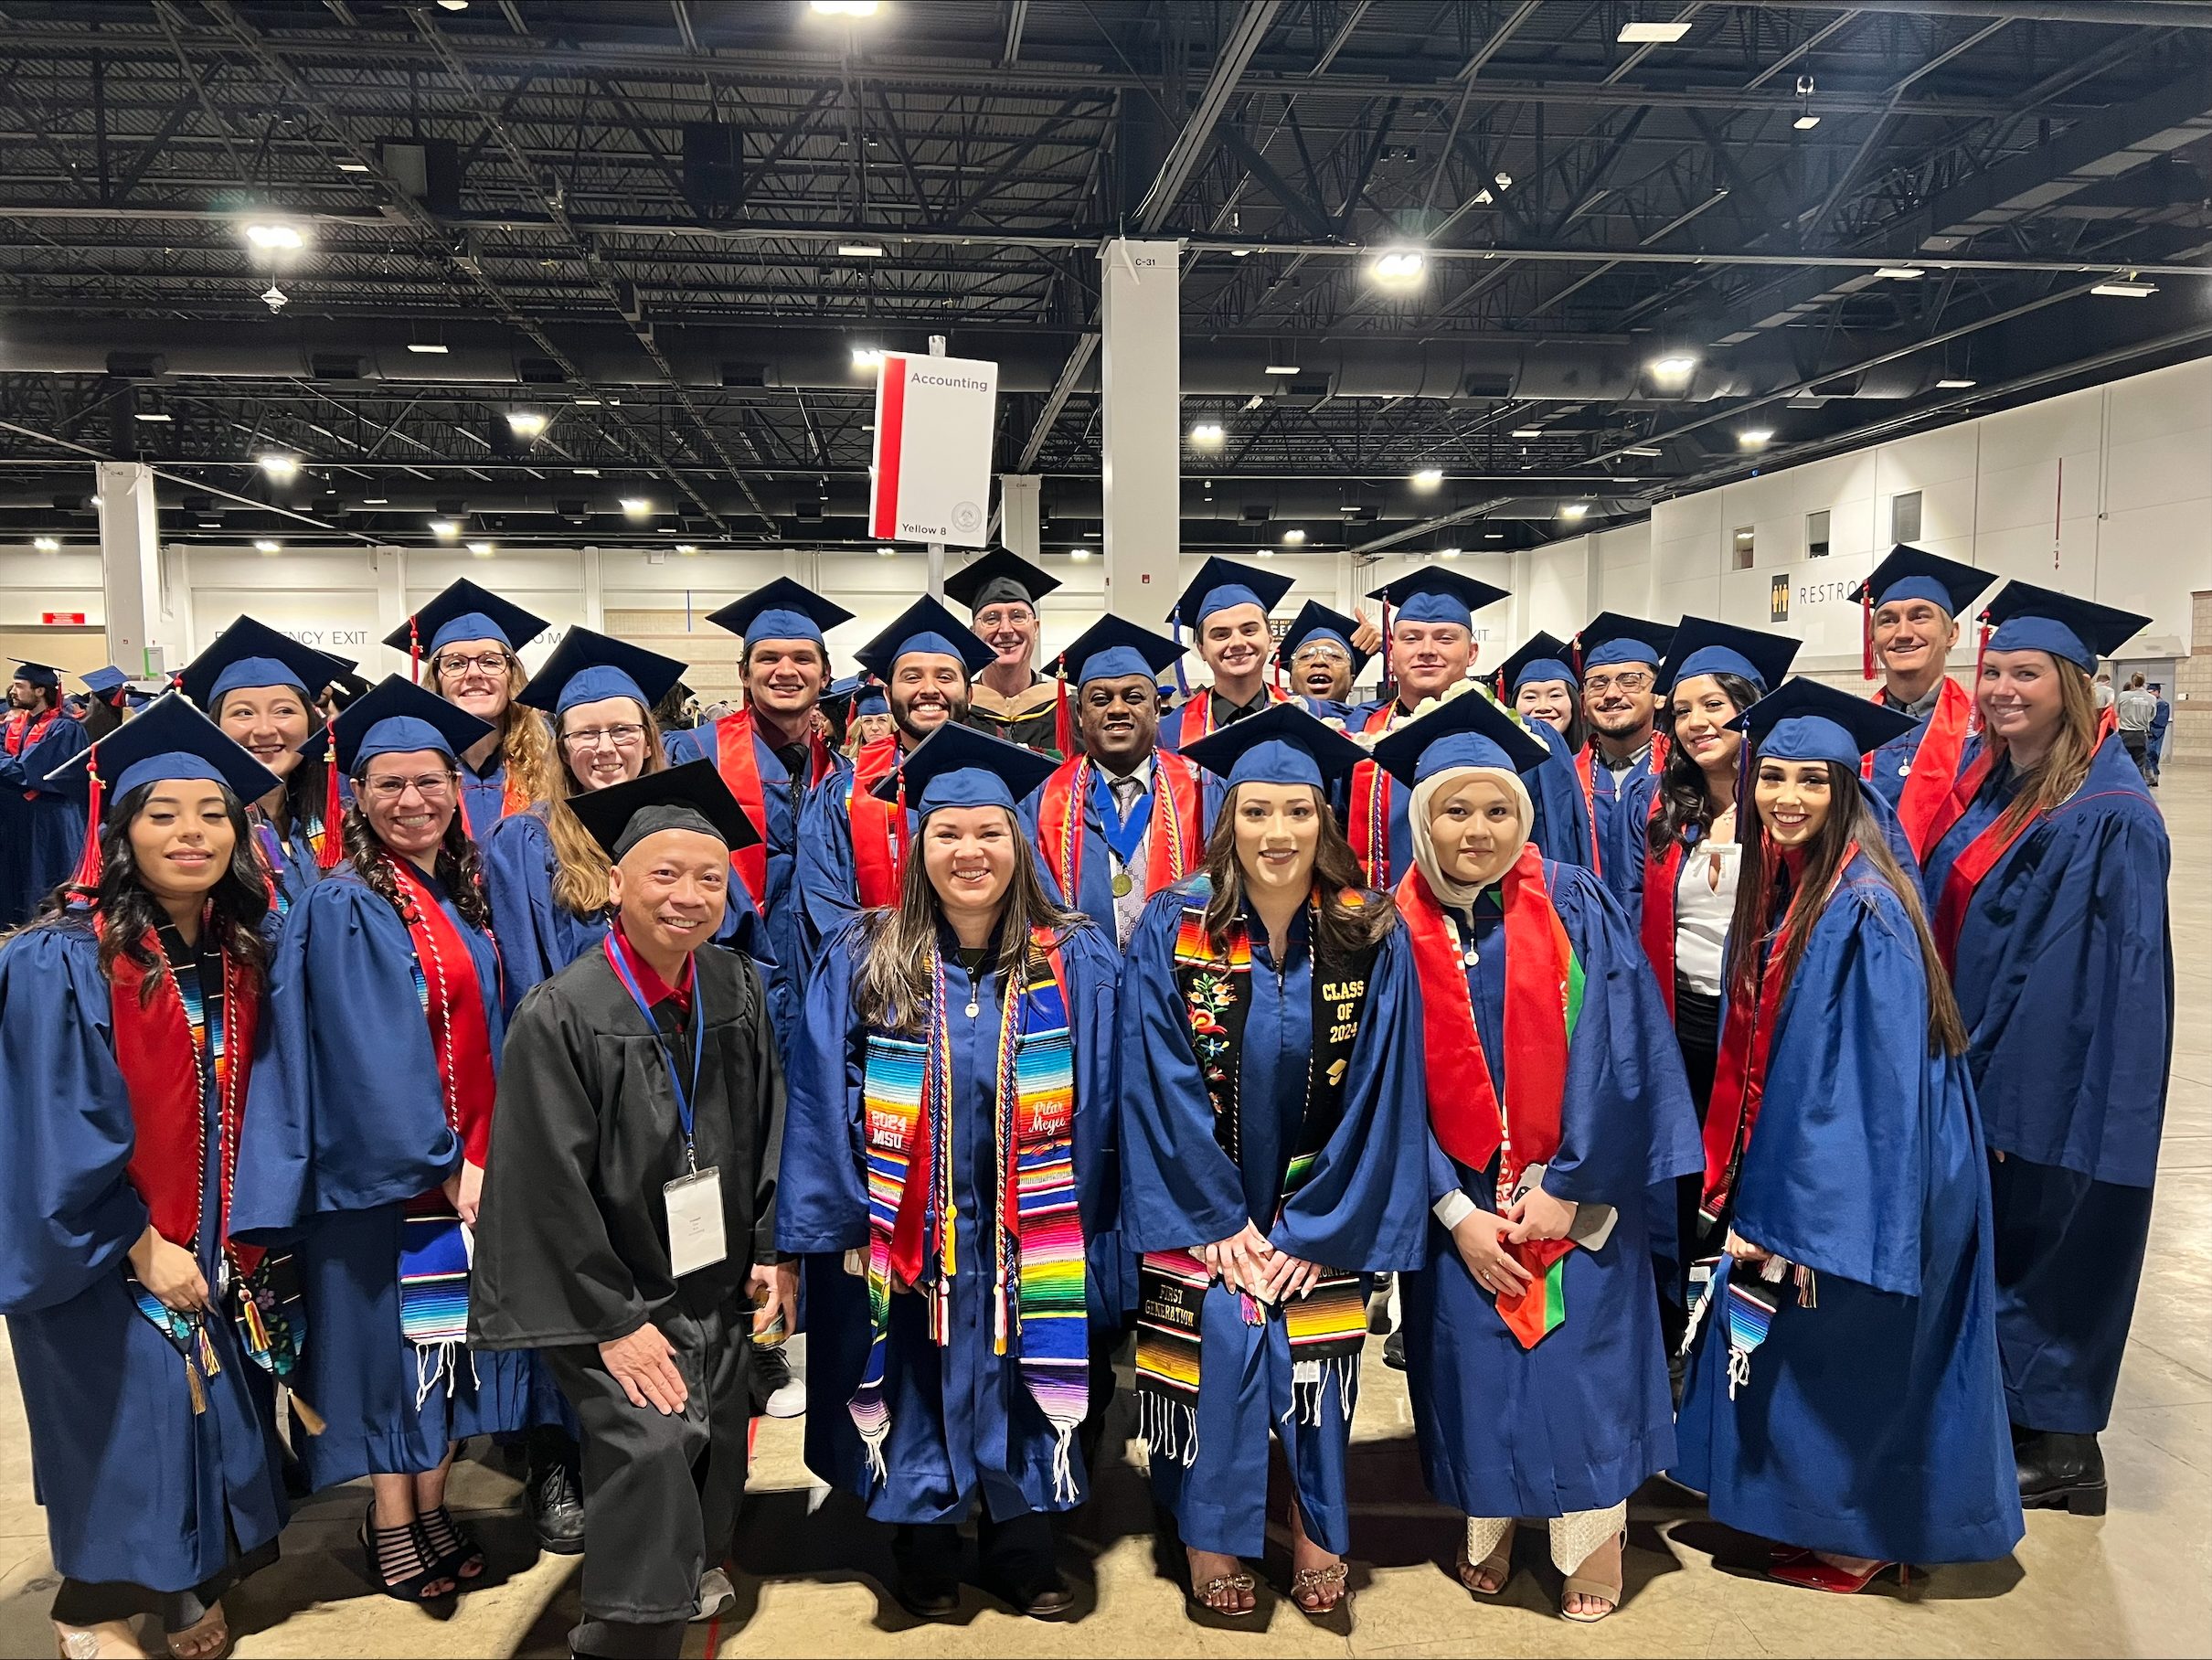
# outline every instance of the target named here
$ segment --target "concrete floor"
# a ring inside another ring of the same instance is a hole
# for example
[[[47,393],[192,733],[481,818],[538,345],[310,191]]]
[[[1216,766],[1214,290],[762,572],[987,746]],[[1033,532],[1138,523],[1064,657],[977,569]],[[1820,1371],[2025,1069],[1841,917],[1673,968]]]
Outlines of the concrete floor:
[[[1632,1506],[1624,1606],[1601,1625],[1575,1626],[1555,1617],[1558,1585],[1538,1529],[1524,1530],[1516,1573],[1502,1601],[1477,1605],[1449,1575],[1456,1527],[1422,1492],[1404,1382],[1369,1349],[1354,1446],[1356,1602],[1324,1626],[1271,1597],[1250,1622],[1230,1630],[1196,1623],[1156,1560],[1150,1503],[1132,1442],[1069,1529],[1068,1559],[1082,1583],[1081,1618],[1053,1625],[1020,1619],[972,1590],[956,1621],[920,1626],[881,1591],[888,1559],[880,1532],[814,1483],[800,1461],[800,1424],[763,1421],[749,1514],[737,1554],[739,1609],[710,1633],[728,1655],[2182,1655],[2212,1654],[2212,773],[2171,771],[2161,795],[2174,831],[2173,919],[2180,1016],[2150,1259],[2113,1424],[2103,1440],[2113,1489],[2111,1514],[2095,1519],[2035,1512],[2014,1560],[1934,1572],[1845,1600],[1779,1586],[1755,1571],[1764,1546],[1711,1523],[1676,1490],[1654,1482]],[[574,1559],[534,1559],[527,1526],[510,1508],[516,1484],[495,1467],[469,1463],[457,1474],[453,1494],[489,1547],[496,1584],[469,1595],[444,1623],[369,1592],[354,1540],[366,1498],[343,1490],[308,1503],[285,1534],[283,1561],[235,1593],[229,1606],[240,1655],[561,1655],[577,1610]],[[11,1367],[0,1399],[0,1655],[53,1654],[47,1611],[54,1585]],[[1279,1533],[1268,1569],[1280,1584],[1288,1546]],[[709,1628],[694,1626],[686,1654],[707,1654]]]

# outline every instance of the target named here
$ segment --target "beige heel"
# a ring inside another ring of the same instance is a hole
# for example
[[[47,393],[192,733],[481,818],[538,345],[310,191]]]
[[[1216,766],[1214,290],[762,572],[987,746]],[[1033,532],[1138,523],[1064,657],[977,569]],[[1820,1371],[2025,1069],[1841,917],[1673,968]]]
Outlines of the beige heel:
[[[1482,1518],[1469,1517],[1467,1527],[1467,1540],[1463,1543],[1455,1566],[1459,1580],[1471,1594],[1486,1597],[1501,1595],[1512,1574],[1511,1559],[1518,1525],[1509,1518],[1486,1555],[1477,1562],[1472,1553],[1477,1547],[1477,1529]],[[1473,1582],[1474,1575],[1496,1580],[1486,1589]]]
[[[1616,1536],[1623,1557],[1620,1576],[1610,1583],[1582,1575],[1579,1571],[1566,1576],[1561,1594],[1560,1610],[1561,1617],[1574,1623],[1593,1623],[1608,1617],[1617,1610],[1623,1595],[1625,1573],[1625,1529]],[[1570,1612],[1566,1605],[1569,1599],[1578,1595],[1601,1600],[1608,1604],[1601,1612]]]

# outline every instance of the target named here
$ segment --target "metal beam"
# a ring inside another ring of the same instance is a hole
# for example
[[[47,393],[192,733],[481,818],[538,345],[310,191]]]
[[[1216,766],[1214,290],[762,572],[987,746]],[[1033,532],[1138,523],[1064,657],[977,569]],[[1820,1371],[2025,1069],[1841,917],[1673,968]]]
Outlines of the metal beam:
[[[1250,61],[1271,27],[1282,0],[1248,0],[1223,43],[1209,80],[1163,162],[1161,170],[1133,216],[1138,231],[1148,236],[1163,228],[1203,156],[1218,122]]]
[[[1097,332],[1087,332],[1079,338],[1047,399],[1014,471],[1017,474],[1031,473],[1048,438],[1096,353],[1101,338]]]
[[[1275,168],[1233,122],[1224,122],[1217,128],[1220,138],[1249,173],[1271,195],[1307,235],[1322,239],[1335,239],[1339,228],[1320,208]]]
[[[1949,16],[2136,27],[2212,28],[2212,10],[2198,0],[1852,0],[1855,10],[1920,16]],[[1744,9],[1833,11],[1838,0],[1715,0]]]

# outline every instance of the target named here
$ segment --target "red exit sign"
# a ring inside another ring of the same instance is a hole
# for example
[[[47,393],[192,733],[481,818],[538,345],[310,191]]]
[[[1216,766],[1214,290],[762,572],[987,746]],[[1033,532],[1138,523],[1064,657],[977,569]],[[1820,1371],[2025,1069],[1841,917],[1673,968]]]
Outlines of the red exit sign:
[[[48,625],[81,626],[85,624],[85,612],[41,612],[41,624]]]

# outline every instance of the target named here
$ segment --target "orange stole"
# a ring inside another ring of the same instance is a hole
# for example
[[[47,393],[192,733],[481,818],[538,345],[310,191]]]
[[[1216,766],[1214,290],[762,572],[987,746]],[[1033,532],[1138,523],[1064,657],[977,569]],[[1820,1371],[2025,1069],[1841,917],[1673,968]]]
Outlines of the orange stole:
[[[847,804],[854,855],[857,903],[864,908],[888,907],[897,904],[909,841],[903,803],[885,803],[873,796],[872,786],[895,770],[899,758],[899,741],[896,733],[867,744],[857,752]]]
[[[1154,830],[1149,835],[1144,893],[1148,897],[1177,883],[1201,865],[1204,855],[1200,782],[1196,767],[1174,752],[1155,750]],[[1039,793],[1037,850],[1059,884],[1064,900],[1071,906],[1079,906],[1080,870],[1085,838],[1082,807],[1091,787],[1093,762],[1079,755],[1063,763],[1046,782]],[[1162,791],[1171,816],[1162,819]],[[1164,824],[1173,826],[1171,834],[1159,834]]]

